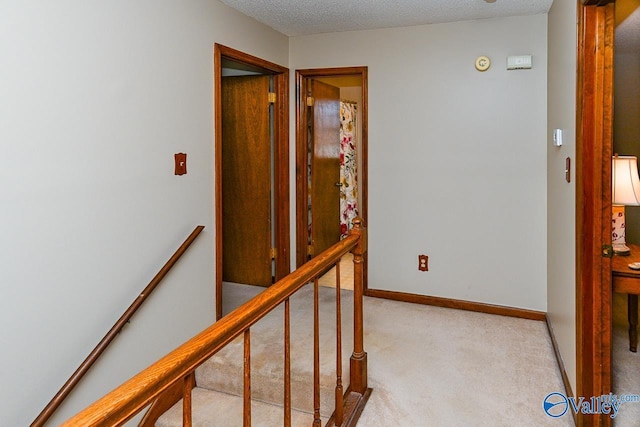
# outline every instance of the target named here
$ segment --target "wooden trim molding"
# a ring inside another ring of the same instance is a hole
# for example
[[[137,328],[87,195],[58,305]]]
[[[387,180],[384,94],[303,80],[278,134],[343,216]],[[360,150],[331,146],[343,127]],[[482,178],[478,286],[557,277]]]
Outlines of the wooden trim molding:
[[[552,345],[554,352],[555,358],[559,368],[563,382],[565,390],[565,396],[570,397],[575,397],[571,385],[569,378],[566,371],[562,357],[555,335],[548,313],[545,317],[545,321]],[[577,415],[572,411],[570,412],[573,414],[574,420],[577,424]]]
[[[430,296],[385,290],[369,289],[365,291],[365,296],[419,304],[470,311],[534,320],[539,321],[544,321],[546,317],[545,312],[482,303]]]
[[[307,261],[307,249],[308,243],[307,236],[309,223],[307,214],[308,208],[308,188],[308,172],[307,167],[308,145],[308,136],[307,129],[308,117],[306,103],[302,101],[306,96],[307,90],[305,82],[305,75],[301,73],[298,69],[295,74],[296,83],[296,266],[299,267]]]
[[[603,245],[611,244],[611,169],[613,114],[613,61],[615,4],[608,1],[583,1],[578,6],[576,155],[577,168],[576,193],[576,317],[577,378],[576,395],[587,397],[608,394],[611,390],[611,259],[603,256]],[[612,421],[608,416],[601,414],[586,415],[578,413],[577,426],[610,426]]]
[[[584,6],[605,6],[607,5],[615,2],[615,0],[580,0],[581,4]]]

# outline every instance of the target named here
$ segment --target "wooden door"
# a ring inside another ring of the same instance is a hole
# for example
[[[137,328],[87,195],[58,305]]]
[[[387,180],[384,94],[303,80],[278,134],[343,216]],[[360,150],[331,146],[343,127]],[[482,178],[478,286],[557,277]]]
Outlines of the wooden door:
[[[340,121],[340,93],[339,88],[312,79],[309,84],[311,94],[313,100],[310,131],[311,151],[311,238],[312,254],[316,255],[338,242],[341,234],[339,217],[340,203],[340,143],[339,139]]]
[[[223,281],[263,286],[269,286],[272,282],[271,237],[271,151],[269,97],[270,75],[227,77],[222,78],[222,184]]]

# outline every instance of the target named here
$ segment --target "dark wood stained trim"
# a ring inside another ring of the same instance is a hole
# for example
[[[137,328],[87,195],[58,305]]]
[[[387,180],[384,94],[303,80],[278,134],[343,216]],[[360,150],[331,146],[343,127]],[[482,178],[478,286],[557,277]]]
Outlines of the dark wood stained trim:
[[[603,7],[578,5],[577,91],[576,144],[577,179],[576,184],[576,300],[577,395],[587,397],[608,394],[611,389],[611,260],[602,256],[602,246],[611,243],[611,170],[613,103],[613,46],[615,5],[611,3]],[[577,426],[610,426],[612,421],[609,416],[598,414],[587,416],[578,413]]]
[[[344,414],[343,423],[339,426],[344,427],[349,427],[356,426],[361,414],[364,409],[369,398],[372,392],[372,388],[367,388],[364,394],[362,394],[352,391],[350,387],[348,387],[343,399],[344,403],[343,410]],[[325,427],[336,427],[335,412],[334,412],[325,425]]]
[[[614,2],[616,1],[614,0],[580,0],[581,4],[585,6],[605,6]]]
[[[289,69],[283,71],[275,75],[274,86],[277,96],[277,107],[274,111],[276,125],[274,131],[274,140],[281,142],[276,144],[274,164],[275,174],[275,231],[276,258],[275,263],[275,281],[279,280],[287,275],[290,271],[290,184],[289,127],[290,121],[289,100],[290,86]]]
[[[220,44],[216,43],[213,48],[218,50],[221,56],[232,60],[238,62],[260,68],[267,72],[274,73],[272,74],[288,73],[288,68],[252,55],[243,52]]]
[[[275,188],[274,201],[275,209],[274,218],[276,254],[276,281],[287,275],[290,271],[290,213],[289,190],[289,69],[284,67],[217,43],[214,46],[214,105],[215,135],[215,202],[216,234],[215,295],[216,319],[220,319],[222,315],[222,235],[223,231],[222,222],[222,112],[221,85],[222,67],[221,63],[223,57],[238,62],[256,67],[274,75],[274,88],[277,98],[276,107],[274,111],[274,123],[275,157],[274,161],[275,177]]]
[[[570,396],[575,397],[572,390],[571,383],[567,374],[562,357],[553,329],[551,322],[547,313],[545,316],[545,321],[552,345],[557,363],[560,371],[565,389],[565,396],[569,397]],[[577,422],[577,416],[572,410],[571,412],[574,418],[574,422],[578,423]]]
[[[296,83],[296,266],[299,267],[306,262],[308,242],[307,237],[309,223],[307,214],[308,206],[306,202],[308,199],[308,182],[309,176],[307,168],[307,151],[308,136],[306,124],[308,121],[308,117],[306,104],[303,100],[306,98],[307,90],[305,82],[305,76],[297,70],[295,74]]]
[[[220,45],[214,44],[214,122],[215,142],[214,147],[215,167],[214,189],[215,193],[214,200],[215,226],[215,300],[216,321],[222,317],[223,310],[222,303],[222,267],[223,263],[222,254],[222,221],[220,220],[223,216],[222,201],[222,181],[221,177],[222,173],[221,165],[222,153],[222,83],[221,79],[222,73],[222,50]]]
[[[305,78],[337,76],[358,75],[362,78],[362,131],[361,140],[362,170],[358,172],[358,177],[362,199],[362,204],[359,208],[359,216],[367,226],[368,220],[368,67],[364,66],[354,67],[308,69],[295,70],[296,87],[296,250],[296,263],[298,267],[306,262],[308,220],[306,202],[308,196],[307,150],[307,109],[305,104],[307,90],[305,82]],[[368,289],[368,271],[367,266],[368,253],[364,253],[364,289]]]
[[[426,305],[463,310],[520,318],[539,321],[544,321],[546,317],[545,312],[482,303],[430,296],[393,291],[369,289],[365,292],[365,296],[405,302]]]

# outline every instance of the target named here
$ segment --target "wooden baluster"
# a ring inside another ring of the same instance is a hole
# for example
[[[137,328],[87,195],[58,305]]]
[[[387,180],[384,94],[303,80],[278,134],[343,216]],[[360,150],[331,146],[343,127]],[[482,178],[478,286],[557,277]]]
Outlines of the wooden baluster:
[[[335,393],[335,426],[341,426],[343,422],[343,395],[342,372],[342,355],[341,322],[341,294],[340,271],[340,261],[336,265],[336,334],[337,338],[336,347],[336,377],[337,377]]]
[[[244,333],[244,391],[243,414],[243,427],[251,427],[251,376],[250,353],[250,329],[246,329]]]
[[[192,427],[192,397],[193,381],[194,377],[191,374],[184,377],[183,384],[183,427]]]
[[[319,329],[319,307],[318,284],[318,279],[317,276],[314,280],[314,416],[313,427],[321,427],[320,410],[320,369]]]
[[[284,427],[291,427],[291,381],[290,366],[291,362],[290,347],[290,301],[288,297],[284,302],[285,312],[285,329],[284,368]]]
[[[350,361],[350,384],[351,390],[361,394],[365,393],[367,389],[367,355],[364,350],[363,339],[363,303],[364,281],[363,255],[366,251],[367,245],[367,235],[360,218],[353,219],[353,226],[351,233],[360,235],[360,239],[357,246],[352,250],[354,266],[354,349]]]

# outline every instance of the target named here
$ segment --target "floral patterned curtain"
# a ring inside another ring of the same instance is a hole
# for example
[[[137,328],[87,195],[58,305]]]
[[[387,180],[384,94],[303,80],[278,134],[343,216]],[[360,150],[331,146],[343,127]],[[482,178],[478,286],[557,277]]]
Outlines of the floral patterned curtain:
[[[345,238],[352,227],[352,221],[358,215],[357,206],[356,143],[356,121],[357,103],[346,101],[341,101],[340,106],[340,118],[341,122],[340,129],[340,180],[341,184],[340,197],[340,212],[341,238]]]

